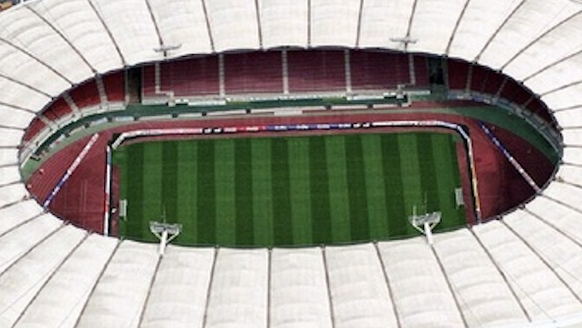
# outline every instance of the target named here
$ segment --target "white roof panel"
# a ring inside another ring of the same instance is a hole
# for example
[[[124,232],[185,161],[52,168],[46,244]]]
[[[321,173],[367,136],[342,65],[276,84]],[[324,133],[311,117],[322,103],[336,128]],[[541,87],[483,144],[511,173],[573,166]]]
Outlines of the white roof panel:
[[[140,317],[146,300],[159,258],[156,245],[129,241],[123,241],[117,249],[94,289],[76,327],[138,327]]]
[[[323,257],[321,248],[305,248],[303,249],[273,249],[271,257],[270,313],[270,328],[288,328],[311,327],[332,328],[332,318]]]
[[[103,237],[98,235],[91,235],[82,242],[58,269],[39,293],[33,300],[14,327],[50,327],[73,328],[92,290],[118,242],[116,239]]]
[[[13,165],[18,164],[18,148],[15,146],[11,148],[0,148],[0,165]]]
[[[582,167],[578,166],[568,165],[561,165],[558,172],[557,173],[557,177],[562,180],[576,185],[578,186],[582,186]]]
[[[118,68],[123,65],[120,57],[111,38],[96,13],[91,7],[89,1],[79,0],[70,0],[66,1],[58,0],[44,0],[31,3],[31,7],[49,21],[59,32],[63,34],[89,64],[91,68],[102,73]]]
[[[563,306],[570,307],[569,303],[573,299],[570,291],[555,274],[523,241],[504,225],[499,222],[492,221],[486,224],[477,226],[473,228],[478,237],[488,250],[493,259],[499,268],[506,276],[508,282],[530,317],[534,320],[546,319],[548,314],[559,315]],[[523,214],[515,212],[508,216],[523,215]]]
[[[443,327],[459,327],[464,326],[463,320],[452,293],[431,248],[427,244],[423,237],[380,243],[378,245],[392,292],[393,300],[400,322],[403,327],[419,328],[431,326],[432,323],[438,322]]]
[[[70,86],[68,82],[54,71],[40,62],[13,47],[5,45],[0,47],[0,75],[12,77],[23,83],[34,87],[48,94],[54,95],[58,94]]]
[[[254,0],[240,0],[236,1],[224,0],[214,0],[205,2],[209,19],[211,33],[214,43],[215,51],[220,52],[228,50],[247,49],[260,49],[259,41],[258,18],[255,2]]]
[[[31,199],[24,201],[1,208],[0,209],[0,235],[3,234],[27,220],[37,215],[41,214],[42,208],[37,204],[35,200]],[[43,219],[59,221],[51,215],[47,215],[43,216]]]
[[[362,48],[373,47],[384,47],[392,49],[401,49],[401,44],[390,40],[405,37],[408,29],[408,24],[412,11],[414,0],[384,1],[386,0],[367,0],[363,2],[361,15],[359,41],[357,46]]]
[[[8,267],[14,263],[27,252],[34,247],[63,224],[62,221],[37,218],[16,227],[0,237],[0,249],[3,249],[0,253],[0,274],[4,272]]]
[[[334,310],[334,327],[396,327],[398,324],[388,288],[387,281],[382,271],[382,265],[374,244],[363,244],[363,245],[332,247],[326,247],[325,252],[329,281],[330,293]]]
[[[462,229],[451,233],[435,235],[435,248],[455,293],[460,301],[460,306],[469,327],[476,327],[485,322],[492,326],[517,325],[527,323],[527,318],[506,282],[484,250],[468,229]],[[489,292],[495,290],[494,294]]]
[[[449,51],[449,55],[453,57],[464,58],[470,61],[476,58],[479,53],[485,46],[497,29],[511,13],[522,1],[518,0],[470,0],[468,4],[451,43]]]
[[[564,145],[569,146],[582,147],[582,129],[575,128],[571,128],[569,129],[565,129],[561,131],[563,139]],[[557,122],[561,124],[561,120]]]
[[[188,327],[193,328],[202,328],[206,307],[207,296],[210,286],[211,274],[214,262],[215,248],[187,248],[168,246],[163,257],[156,275],[155,283],[151,289],[140,326],[144,328],[150,327],[155,328],[165,327],[172,328]]]
[[[582,165],[582,148],[574,147],[564,147],[563,150],[563,154],[562,158],[563,162],[570,164],[578,165]]]
[[[74,50],[69,43],[51,28],[46,22],[36,15],[33,14],[24,6],[15,9],[13,15],[5,15],[0,22],[0,37],[9,37],[14,44],[24,49],[43,62],[68,78],[73,83],[82,81],[93,75],[90,68],[84,63],[79,55]]]
[[[581,188],[565,183],[554,181],[543,192],[543,194],[553,199],[571,206],[577,208],[580,203],[580,194],[582,190]]]
[[[0,326],[5,327],[12,327],[21,314],[35,297],[46,281],[50,278],[52,274],[81,241],[88,232],[71,226],[65,226],[45,240],[37,247],[32,248],[31,251],[21,258],[7,271],[0,275],[0,309]]]
[[[258,0],[263,46],[266,49],[286,46],[307,47],[308,27],[308,2],[304,1],[288,0]]]
[[[358,27],[359,12],[361,0],[311,0],[311,20],[310,24],[311,28],[311,33],[310,46],[314,47],[325,46],[342,46],[351,47],[355,46],[357,37]]]
[[[24,134],[24,131],[19,129],[11,128],[4,128],[0,127],[0,135],[2,136],[0,139],[0,147],[15,147],[19,145]]]
[[[0,126],[10,127],[17,128],[25,129],[34,118],[35,116],[33,113],[22,110],[16,109],[12,107],[0,104],[0,117],[2,117],[2,122],[0,122]]]
[[[169,51],[169,57],[177,57],[193,53],[199,54],[212,52],[212,50],[206,17],[202,1],[176,0],[172,1],[158,0],[149,1],[161,35],[164,45],[169,46],[176,46],[180,45],[179,49]]]
[[[410,38],[417,40],[417,42],[409,45],[409,50],[414,51],[430,52],[436,54],[445,54],[448,45],[456,24],[467,0],[417,0],[416,5],[416,9],[412,21],[412,25],[410,31]]]
[[[508,63],[511,59],[522,51],[534,40],[540,36],[572,14],[576,6],[570,1],[551,2],[543,0],[529,0],[524,2],[514,13],[493,38],[479,58],[479,62],[494,69],[499,69]],[[541,67],[535,66],[529,67],[528,72],[535,72]],[[527,75],[527,71],[521,74]]]
[[[13,183],[20,182],[21,182],[20,167],[17,165],[14,165],[10,166],[6,166],[4,167],[0,166],[0,186]]]
[[[10,92],[3,93],[2,102],[7,105],[34,111],[40,111],[51,99],[49,96],[41,92],[37,91],[26,85],[21,84],[5,78],[0,77],[0,89],[5,90],[10,90]]]
[[[582,40],[578,38],[571,37],[578,33],[578,28],[582,23],[582,15],[578,14],[573,16],[545,34],[527,47],[526,49],[511,61],[504,70],[511,72],[517,71],[514,67],[521,67],[521,71],[528,67],[536,67],[538,70],[529,73],[536,73],[540,70],[548,69],[553,70],[552,66],[564,59],[578,52],[582,49]]]
[[[0,207],[17,202],[23,200],[28,196],[28,192],[25,188],[23,184],[13,184],[0,187]]]
[[[114,1],[100,0],[90,0],[98,11],[106,26],[119,48],[127,65],[133,65],[144,62],[163,59],[162,53],[155,52],[154,49],[160,46],[158,36],[148,8],[145,1],[135,0],[118,0]]]
[[[547,224],[541,221],[537,218],[525,212],[520,212],[524,215],[513,215],[506,217],[504,221],[518,234],[527,242],[530,247],[553,268],[555,273],[569,286],[569,290],[576,295],[565,293],[561,298],[556,295],[550,296],[553,303],[551,309],[544,309],[548,315],[555,316],[566,315],[572,313],[582,313],[582,303],[575,297],[580,297],[582,293],[582,286],[579,282],[578,273],[582,271],[582,247]]]
[[[535,199],[526,206],[527,211],[528,210],[534,215],[540,218],[544,221],[575,240],[579,243],[582,243],[582,232],[579,228],[579,223],[582,218],[582,213],[572,208],[559,203],[549,198],[541,196]]]
[[[558,122],[559,122],[561,127],[566,128],[582,128],[582,108],[575,108],[577,109],[572,109],[556,111],[553,114]]]
[[[216,260],[214,273],[206,317],[206,328],[230,327],[253,328],[265,328],[267,323],[268,275],[268,249],[249,250],[221,249]]]
[[[556,90],[578,82],[582,81],[582,54],[574,56],[565,61],[553,65],[551,69],[546,70],[524,81],[527,85],[539,94],[542,94]],[[508,69],[507,73],[512,74]]]

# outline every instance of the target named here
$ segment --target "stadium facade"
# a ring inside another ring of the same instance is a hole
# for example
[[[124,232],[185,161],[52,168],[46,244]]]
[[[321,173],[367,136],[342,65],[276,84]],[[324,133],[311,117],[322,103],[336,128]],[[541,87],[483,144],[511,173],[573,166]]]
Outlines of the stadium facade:
[[[0,327],[449,327],[574,327],[582,325],[582,232],[580,228],[582,189],[582,44],[575,36],[582,32],[582,5],[579,1],[502,0],[314,0],[299,2],[292,0],[189,1],[133,0],[43,0],[27,2],[0,13],[0,84],[3,90],[0,104]],[[26,127],[45,106],[68,89],[98,75],[149,62],[190,55],[282,48],[305,48],[384,49],[424,53],[462,59],[499,70],[524,84],[546,103],[560,127],[563,139],[562,161],[553,181],[533,200],[496,221],[434,236],[435,246],[430,248],[422,238],[359,245],[292,249],[243,249],[169,247],[164,257],[159,256],[155,245],[119,240],[90,233],[63,223],[31,199],[20,175],[22,140]]]

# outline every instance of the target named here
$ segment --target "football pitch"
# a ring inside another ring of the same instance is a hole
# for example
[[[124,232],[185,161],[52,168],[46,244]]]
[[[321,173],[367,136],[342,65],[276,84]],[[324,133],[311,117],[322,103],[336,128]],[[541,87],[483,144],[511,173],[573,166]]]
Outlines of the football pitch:
[[[120,199],[127,199],[127,216],[119,219],[119,237],[143,241],[158,241],[149,230],[149,221],[163,221],[182,224],[182,232],[173,242],[180,245],[261,246],[329,245],[396,238],[420,234],[407,221],[415,209],[418,214],[435,211],[442,211],[442,221],[435,231],[466,225],[465,209],[456,205],[454,191],[461,186],[456,146],[461,139],[452,134],[428,132],[398,133],[343,134],[310,136],[285,136],[157,141],[124,145],[114,152],[113,162],[120,172]]]

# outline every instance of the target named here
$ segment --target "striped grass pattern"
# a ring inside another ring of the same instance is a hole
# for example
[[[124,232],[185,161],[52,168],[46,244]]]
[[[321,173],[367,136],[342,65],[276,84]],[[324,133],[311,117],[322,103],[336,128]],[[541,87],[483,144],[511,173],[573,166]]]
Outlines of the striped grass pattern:
[[[123,146],[114,153],[114,163],[121,168],[121,199],[128,199],[128,216],[119,222],[120,237],[143,241],[156,241],[148,226],[149,220],[159,221],[164,212],[168,222],[180,222],[184,229],[174,243],[185,245],[212,245],[249,247],[339,244],[404,237],[419,234],[406,220],[412,212],[441,211],[444,217],[437,231],[465,225],[464,209],[455,205],[454,189],[460,186],[460,174],[457,161],[456,144],[458,138],[450,134],[417,132],[413,133],[388,133],[212,139],[149,142]]]

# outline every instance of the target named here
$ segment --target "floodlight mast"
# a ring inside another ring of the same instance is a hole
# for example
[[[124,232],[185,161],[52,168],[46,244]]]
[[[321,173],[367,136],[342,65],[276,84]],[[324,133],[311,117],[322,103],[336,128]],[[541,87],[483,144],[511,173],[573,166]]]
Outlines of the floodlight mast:
[[[159,255],[162,256],[164,255],[167,244],[177,237],[180,233],[182,229],[182,224],[171,224],[166,222],[165,209],[164,207],[164,212],[162,216],[163,222],[150,221],[150,231],[160,240],[159,251]]]
[[[177,49],[181,48],[182,44],[168,45],[161,44],[160,46],[153,49],[155,51],[153,52],[161,53],[159,52],[163,53],[164,58],[167,58],[168,56],[169,51],[177,50]]]
[[[434,243],[434,239],[433,238],[432,231],[437,224],[440,223],[441,219],[442,213],[437,211],[420,215],[416,215],[416,206],[413,207],[413,214],[409,217],[409,221],[413,226],[416,229],[425,235],[428,243],[431,247]]]
[[[412,38],[408,35],[404,37],[396,37],[390,38],[390,41],[402,44],[405,51],[408,50],[408,45],[417,43],[418,40]]]

